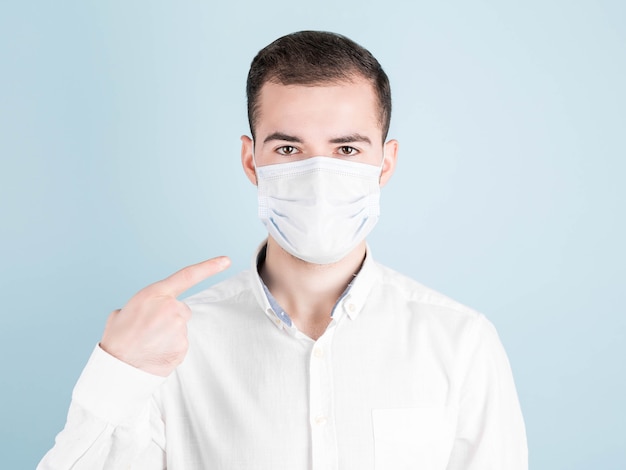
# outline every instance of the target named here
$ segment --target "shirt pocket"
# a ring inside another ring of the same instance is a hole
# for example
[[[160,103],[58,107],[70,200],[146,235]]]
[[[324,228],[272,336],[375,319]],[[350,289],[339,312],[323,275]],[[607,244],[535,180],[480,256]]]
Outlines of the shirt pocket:
[[[385,409],[372,409],[372,421],[374,438],[375,470],[383,470],[425,469],[432,470],[445,469],[453,443],[456,418],[449,408],[441,406]]]

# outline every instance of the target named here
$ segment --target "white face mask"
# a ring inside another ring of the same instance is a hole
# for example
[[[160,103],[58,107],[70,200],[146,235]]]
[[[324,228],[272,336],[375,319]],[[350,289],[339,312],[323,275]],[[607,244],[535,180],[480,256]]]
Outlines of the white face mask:
[[[379,181],[382,167],[328,157],[319,156],[293,162],[269,165],[256,168],[258,191],[259,216],[269,233],[284,250],[296,257],[314,264],[327,264],[339,261],[354,249],[369,233],[378,221],[380,188]]]

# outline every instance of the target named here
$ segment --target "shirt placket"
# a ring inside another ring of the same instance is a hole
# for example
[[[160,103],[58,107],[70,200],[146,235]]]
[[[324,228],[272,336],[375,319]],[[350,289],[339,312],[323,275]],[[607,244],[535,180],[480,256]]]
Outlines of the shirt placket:
[[[312,470],[323,470],[338,469],[338,463],[336,433],[333,400],[334,392],[333,388],[331,350],[332,341],[336,327],[336,320],[332,320],[326,331],[315,343],[310,356],[310,415],[312,458]]]

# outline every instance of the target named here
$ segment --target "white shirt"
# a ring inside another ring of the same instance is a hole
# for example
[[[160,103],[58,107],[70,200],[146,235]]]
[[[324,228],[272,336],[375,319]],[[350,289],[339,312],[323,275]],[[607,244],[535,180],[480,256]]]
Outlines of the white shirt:
[[[508,360],[493,326],[485,317],[373,261],[369,250],[362,268],[351,287],[338,302],[327,330],[316,342],[297,330],[280,312],[274,313],[255,267],[185,300],[194,312],[188,326],[190,347],[184,362],[166,379],[145,373],[118,360],[96,347],[74,390],[66,426],[39,465],[41,469],[184,469],[439,470],[527,470],[527,449],[524,425]]]

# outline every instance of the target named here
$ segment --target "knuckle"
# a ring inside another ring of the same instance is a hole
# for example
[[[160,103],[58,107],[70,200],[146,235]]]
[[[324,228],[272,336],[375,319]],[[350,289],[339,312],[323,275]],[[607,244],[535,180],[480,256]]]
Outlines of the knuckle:
[[[176,313],[179,309],[179,300],[178,302],[175,298],[169,297],[168,298],[164,300],[163,307],[165,309],[170,313]]]
[[[176,315],[172,320],[173,325],[177,330],[181,330],[186,328],[186,320],[179,315]]]
[[[136,292],[129,302],[134,300],[135,301],[143,302],[144,301],[151,296],[151,286],[148,286]]]

